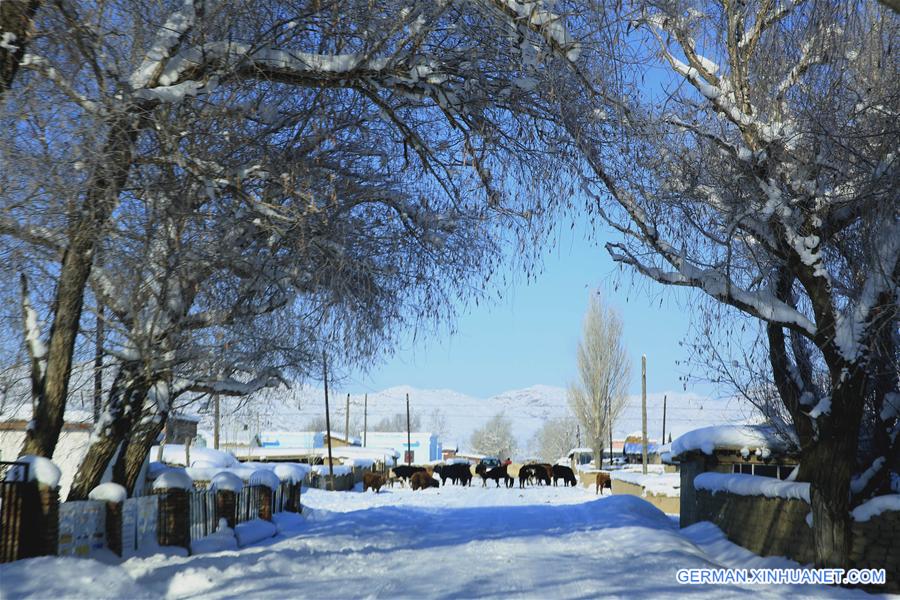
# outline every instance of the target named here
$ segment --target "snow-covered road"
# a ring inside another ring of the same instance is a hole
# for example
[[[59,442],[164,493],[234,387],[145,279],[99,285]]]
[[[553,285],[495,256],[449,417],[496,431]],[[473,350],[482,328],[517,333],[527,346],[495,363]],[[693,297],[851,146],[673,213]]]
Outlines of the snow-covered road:
[[[303,495],[305,516],[282,522],[283,533],[270,541],[236,551],[181,557],[134,558],[115,565],[80,559],[39,558],[0,567],[1,597],[84,598],[458,598],[481,597],[578,598],[658,598],[685,595],[713,598],[736,597],[869,597],[864,593],[819,587],[683,586],[674,580],[678,568],[796,566],[781,559],[760,559],[724,540],[716,528],[704,523],[679,532],[673,520],[638,498],[628,496],[596,497],[579,488],[483,489],[477,485],[470,488],[448,487],[415,492],[404,489],[385,490],[381,494],[308,492]]]

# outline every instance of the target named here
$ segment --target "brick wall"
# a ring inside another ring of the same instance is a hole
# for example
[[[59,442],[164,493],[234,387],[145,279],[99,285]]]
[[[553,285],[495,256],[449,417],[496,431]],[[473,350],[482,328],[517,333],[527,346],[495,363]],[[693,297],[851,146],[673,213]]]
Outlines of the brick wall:
[[[712,493],[705,490],[695,490],[697,520],[711,521],[720,528],[729,540],[762,556],[785,556],[803,564],[814,563],[814,549],[812,528],[807,524],[807,516],[812,510],[804,500],[767,498],[762,496],[744,496],[723,492]],[[868,521],[853,523],[853,547],[851,553],[851,566],[857,568],[886,568],[888,586],[878,591],[900,592],[900,530],[900,512],[884,512]]]

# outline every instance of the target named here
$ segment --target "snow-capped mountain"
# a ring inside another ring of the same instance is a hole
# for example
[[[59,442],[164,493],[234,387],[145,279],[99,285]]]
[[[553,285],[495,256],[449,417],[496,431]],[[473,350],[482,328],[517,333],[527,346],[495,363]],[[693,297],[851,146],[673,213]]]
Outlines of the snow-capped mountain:
[[[421,429],[437,432],[445,443],[457,442],[461,448],[467,448],[472,432],[498,412],[510,419],[521,449],[528,452],[534,435],[547,420],[569,415],[565,389],[543,385],[508,391],[486,398],[479,398],[448,389],[421,389],[403,385],[367,394],[368,423],[370,427],[383,419],[405,414],[408,393],[412,413],[421,420]],[[316,387],[300,386],[293,389],[268,390],[249,401],[223,398],[221,410],[221,436],[224,441],[246,440],[257,431],[291,430],[298,431],[308,430],[313,420],[324,417],[324,391]],[[648,394],[648,431],[651,438],[661,439],[663,426],[663,398],[666,397],[666,438],[670,433],[673,438],[691,429],[715,424],[758,421],[751,407],[736,400],[715,400],[689,392],[659,392]],[[641,429],[641,396],[631,396],[614,429],[614,436],[618,439]],[[331,423],[334,431],[343,431],[345,424],[346,391],[330,391]],[[362,428],[364,394],[351,394],[350,404],[351,432]],[[213,425],[211,410],[195,406],[188,409],[201,415],[201,429],[211,430]]]

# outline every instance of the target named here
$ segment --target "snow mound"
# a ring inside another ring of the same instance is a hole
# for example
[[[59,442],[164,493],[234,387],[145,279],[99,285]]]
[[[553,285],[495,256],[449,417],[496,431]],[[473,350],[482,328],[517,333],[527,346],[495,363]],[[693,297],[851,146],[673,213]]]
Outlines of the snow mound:
[[[29,481],[36,481],[43,485],[53,488],[58,486],[61,475],[60,469],[50,460],[46,458],[32,455],[25,455],[15,459],[15,462],[26,463],[29,465],[27,470]],[[24,468],[17,466],[9,470],[5,477],[5,481],[23,481],[25,477]]]
[[[694,488],[709,491],[714,494],[718,492],[726,492],[746,496],[763,496],[771,498],[797,499],[810,503],[810,484],[784,481],[772,478],[743,474],[703,473],[694,478]]]
[[[244,486],[243,480],[237,475],[228,471],[221,471],[210,479],[209,488],[212,491],[221,490],[239,493]]]
[[[900,511],[900,494],[889,494],[875,497],[855,508],[850,514],[855,521],[862,522],[868,521],[873,517],[877,516],[888,511]]]
[[[274,466],[273,473],[283,482],[287,482],[293,484],[301,483],[309,472],[310,470],[309,466],[289,463],[281,463]]]
[[[178,489],[189,490],[193,489],[193,481],[184,469],[171,468],[165,471],[154,480],[152,487],[153,490],[170,489]]]
[[[249,483],[251,486],[255,485],[264,486],[274,490],[278,488],[281,482],[278,476],[270,470],[258,469],[249,477]]]
[[[191,553],[194,554],[218,552],[238,549],[237,539],[235,535],[235,531],[227,525],[227,521],[223,518],[219,520],[216,532],[205,537],[191,542]]]
[[[88,498],[91,500],[109,502],[120,503],[125,501],[127,497],[127,492],[124,487],[116,483],[108,482],[99,485],[89,492]]]
[[[770,448],[782,451],[787,449],[787,444],[777,436],[776,432],[772,427],[755,425],[720,425],[701,428],[685,433],[671,443],[671,454],[673,458],[692,451],[700,451],[706,454],[711,454],[718,449],[729,449],[739,451],[745,448],[758,448],[760,454],[766,454]]]
[[[271,522],[259,519],[253,519],[236,525],[234,532],[239,546],[243,547],[277,535],[277,527]]]

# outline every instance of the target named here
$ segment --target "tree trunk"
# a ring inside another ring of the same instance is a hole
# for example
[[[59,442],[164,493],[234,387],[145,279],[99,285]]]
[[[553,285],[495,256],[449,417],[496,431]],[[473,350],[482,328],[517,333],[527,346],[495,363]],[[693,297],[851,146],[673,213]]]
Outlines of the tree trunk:
[[[63,423],[74,348],[82,312],[85,286],[92,266],[95,245],[114,207],[131,165],[133,145],[138,132],[134,116],[127,113],[112,123],[102,157],[92,175],[85,199],[69,230],[69,243],[62,260],[53,307],[53,320],[48,347],[46,370],[42,386],[33,391],[36,401],[33,419],[34,427],[26,438],[21,454],[33,454],[49,458],[53,455]]]
[[[598,469],[602,468],[603,453],[604,447],[603,435],[599,435],[593,438],[592,442],[592,449],[594,460],[595,467]]]
[[[809,464],[811,475],[811,494],[816,566],[826,568],[848,568],[851,545],[850,494],[850,483],[855,454],[855,444],[846,439],[832,438],[818,442],[802,461]]]
[[[113,470],[113,480],[126,488],[129,495],[133,494],[143,464],[151,449],[165,425],[168,413],[157,411],[155,405],[145,409],[140,420],[136,422],[129,435],[124,441],[122,451],[120,452]]]
[[[10,88],[15,77],[31,36],[33,20],[41,2],[37,0],[4,0],[0,5],[0,34],[10,34],[14,36],[8,44],[13,50],[6,47],[0,46],[0,100],[4,96],[6,91]]]
[[[862,409],[863,387],[864,378],[858,375],[842,378],[838,375],[833,381],[841,382],[833,389],[831,411],[817,420],[818,438],[802,456],[800,478],[810,481],[816,566],[824,568],[848,568],[852,539],[850,511],[850,482],[855,466]]]
[[[143,392],[135,387],[135,382],[122,368],[118,373],[111,389],[100,420],[95,427],[88,450],[78,469],[67,499],[69,501],[86,499],[91,490],[102,482],[103,474],[133,426],[134,415],[140,414],[141,406],[137,403],[143,396]]]

